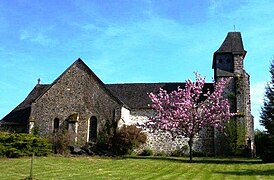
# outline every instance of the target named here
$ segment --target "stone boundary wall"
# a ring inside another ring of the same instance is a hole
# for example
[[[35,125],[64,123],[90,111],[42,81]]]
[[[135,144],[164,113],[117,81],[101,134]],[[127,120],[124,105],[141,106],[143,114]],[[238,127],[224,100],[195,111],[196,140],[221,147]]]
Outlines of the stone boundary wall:
[[[190,153],[189,152],[188,143],[188,138],[181,136],[179,136],[175,138],[172,137],[171,133],[162,131],[160,130],[153,132],[149,131],[151,130],[146,129],[145,131],[147,135],[147,141],[145,145],[144,145],[139,149],[136,151],[138,152],[142,151],[144,149],[149,149],[153,151],[155,153],[161,153],[163,152],[167,154],[170,154],[175,151],[182,151],[186,154]],[[194,151],[199,152],[206,154],[213,154],[214,150],[214,135],[213,130],[209,128],[209,129],[203,131],[198,135],[194,138],[194,142],[193,149]],[[151,117],[155,114],[153,109],[141,109],[135,110],[137,109],[130,111],[130,120],[131,120],[128,125],[140,123],[143,123],[149,120],[149,117]]]

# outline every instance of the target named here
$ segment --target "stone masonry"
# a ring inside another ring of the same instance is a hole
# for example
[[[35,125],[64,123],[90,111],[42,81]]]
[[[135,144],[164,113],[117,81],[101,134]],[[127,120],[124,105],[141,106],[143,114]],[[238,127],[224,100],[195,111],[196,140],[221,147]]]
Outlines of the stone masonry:
[[[96,117],[98,121],[98,132],[101,130],[107,121],[111,121],[112,124],[117,121],[115,114],[117,108],[121,108],[121,103],[107,93],[105,91],[98,82],[81,61],[76,62],[56,80],[50,88],[35,101],[32,108],[31,115],[39,129],[40,135],[44,137],[53,132],[53,120],[56,118],[60,119],[60,124],[68,123],[71,124],[78,124],[71,127],[79,127],[73,130],[76,134],[77,144],[85,144],[88,140],[89,121],[92,116]],[[78,118],[74,121],[68,119],[71,115],[77,113]]]

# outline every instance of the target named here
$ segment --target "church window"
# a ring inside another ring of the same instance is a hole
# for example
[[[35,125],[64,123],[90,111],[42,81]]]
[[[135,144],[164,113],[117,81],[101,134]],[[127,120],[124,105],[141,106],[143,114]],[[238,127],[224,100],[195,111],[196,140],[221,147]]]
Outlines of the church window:
[[[90,119],[89,126],[89,141],[96,141],[97,137],[97,118],[94,116],[93,115]]]
[[[59,128],[60,119],[59,118],[55,118],[53,124],[53,128],[54,126],[53,131],[56,132]]]

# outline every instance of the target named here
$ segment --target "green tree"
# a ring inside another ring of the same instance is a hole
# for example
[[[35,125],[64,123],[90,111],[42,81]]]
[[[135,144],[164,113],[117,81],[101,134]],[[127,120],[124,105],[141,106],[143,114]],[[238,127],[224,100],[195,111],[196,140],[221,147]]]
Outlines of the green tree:
[[[266,162],[274,162],[274,60],[273,58],[270,68],[271,79],[266,86],[265,93],[264,103],[262,108],[261,111],[261,116],[260,114],[261,121],[260,119],[261,124],[265,127],[266,131],[266,140],[264,141],[267,141],[266,146],[263,148],[265,149],[263,154],[262,155],[262,159]]]
[[[274,134],[274,59],[273,59],[271,64],[270,67],[271,80],[269,82],[266,87],[265,97],[264,102],[261,113],[261,123],[265,128],[268,134],[273,136]]]
[[[267,147],[269,143],[268,138],[268,134],[267,136],[266,132],[256,129],[255,132],[255,140],[256,154],[258,157],[262,157],[264,153],[265,149],[266,145]]]

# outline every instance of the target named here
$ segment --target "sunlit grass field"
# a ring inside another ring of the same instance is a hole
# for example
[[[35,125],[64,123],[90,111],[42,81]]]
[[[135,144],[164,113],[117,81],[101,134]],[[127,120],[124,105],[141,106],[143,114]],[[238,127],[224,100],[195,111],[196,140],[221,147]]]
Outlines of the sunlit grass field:
[[[244,159],[240,159],[236,158],[232,159],[202,158],[194,158],[194,162],[190,163],[187,158],[157,157],[129,157],[115,158],[93,157],[57,157],[51,156],[49,157],[35,157],[33,165],[33,175],[34,179],[44,180],[53,179],[137,179],[219,179],[274,179],[274,164],[263,164],[260,160]],[[9,159],[4,158],[0,160],[0,180],[13,180],[23,179],[29,176],[31,158]]]

